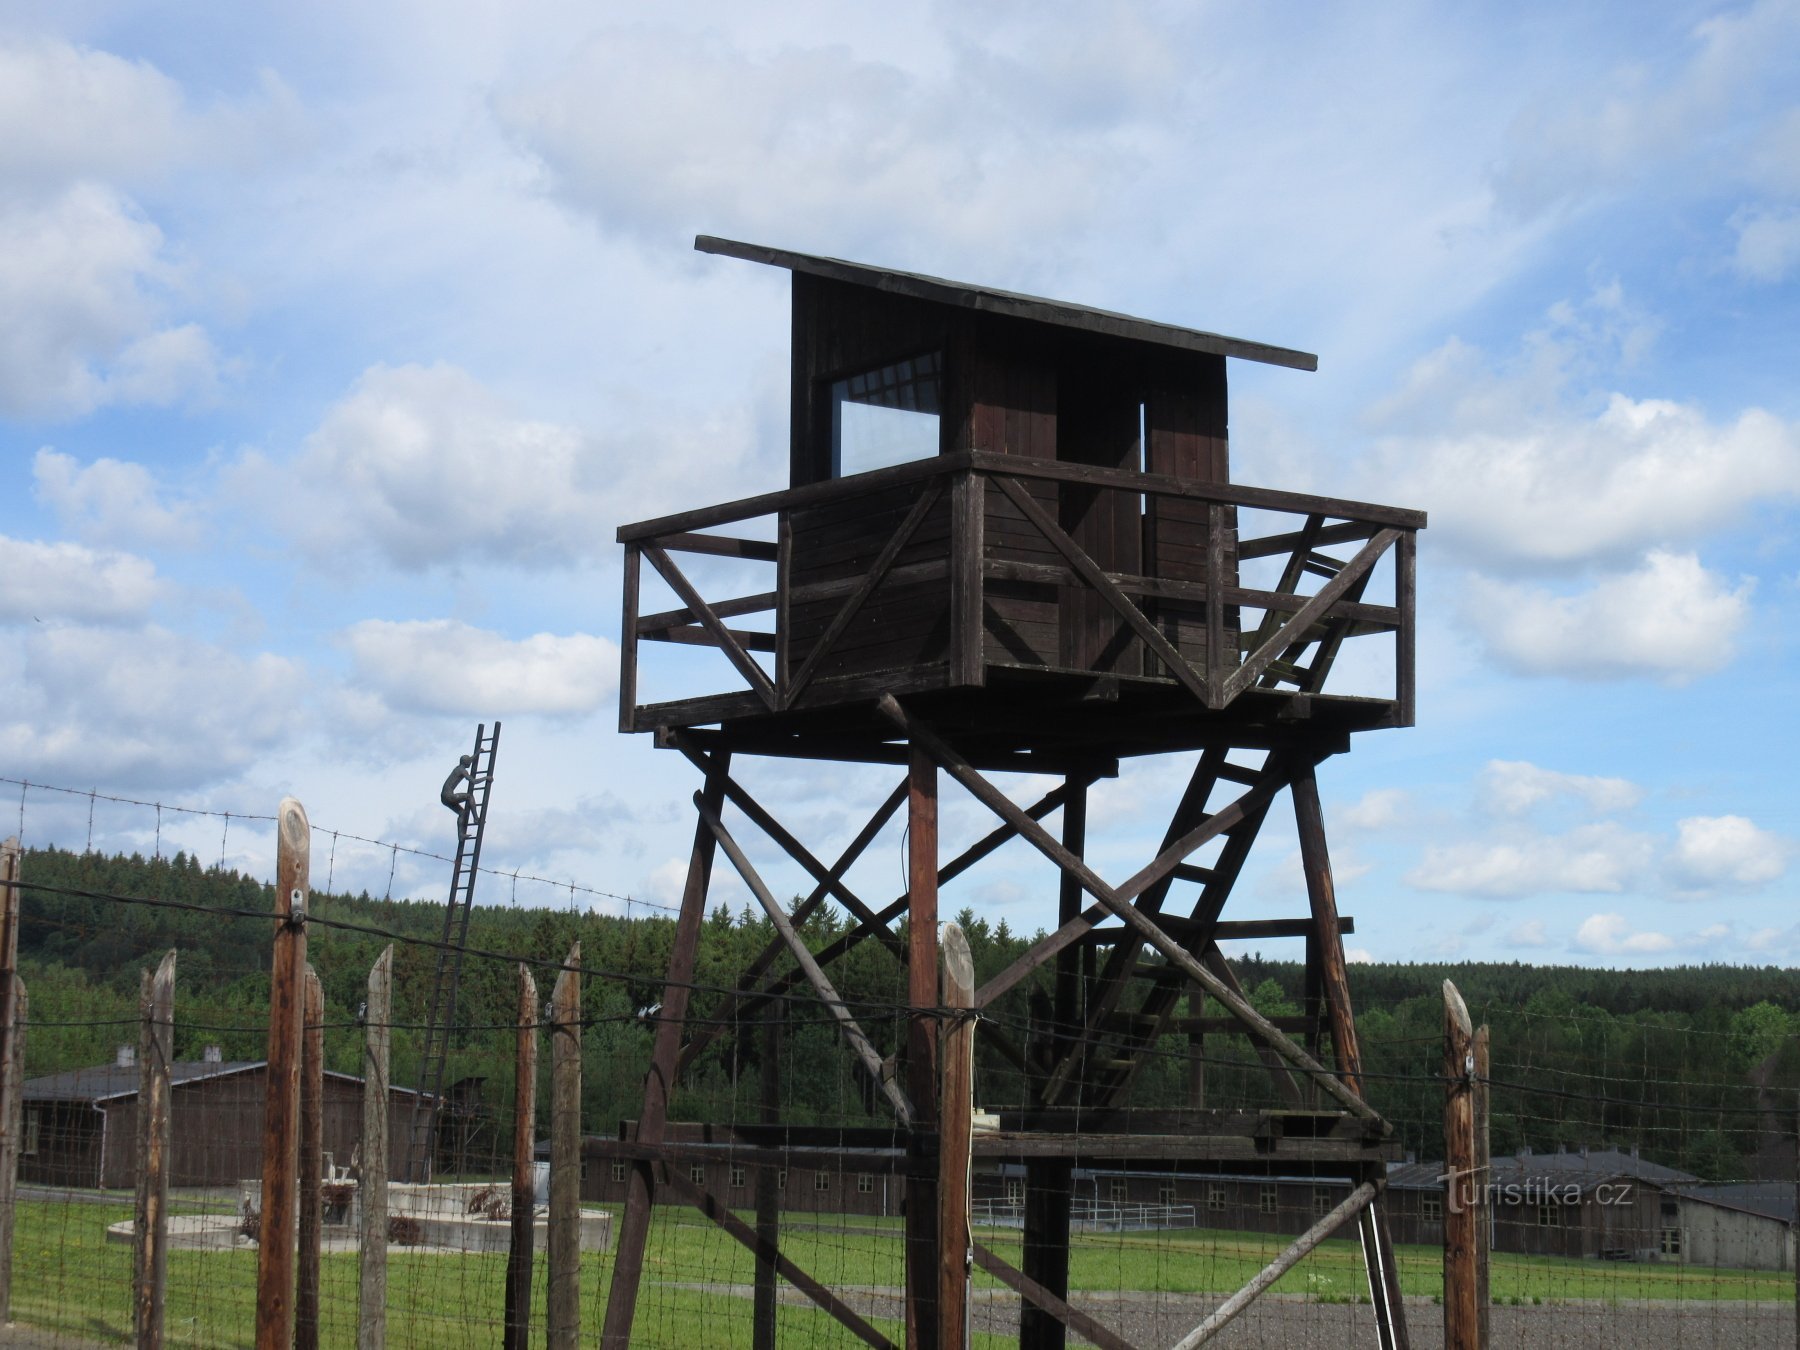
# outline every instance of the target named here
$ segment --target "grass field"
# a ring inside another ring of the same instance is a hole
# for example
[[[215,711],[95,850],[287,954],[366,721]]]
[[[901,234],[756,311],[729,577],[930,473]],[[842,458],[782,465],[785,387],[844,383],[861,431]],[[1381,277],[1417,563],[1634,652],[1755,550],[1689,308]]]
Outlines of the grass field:
[[[130,1246],[106,1243],[106,1226],[131,1216],[126,1204],[19,1202],[12,1312],[19,1321],[106,1343],[129,1339]],[[751,1300],[719,1292],[718,1286],[749,1286],[754,1264],[748,1251],[690,1212],[659,1208],[647,1256],[634,1344],[679,1349],[749,1345]],[[1116,1297],[1229,1293],[1278,1252],[1282,1238],[1191,1229],[1160,1233],[1076,1236],[1071,1251],[1071,1287]],[[1794,1299],[1793,1277],[1782,1273],[1497,1256],[1490,1277],[1496,1303],[1587,1301],[1705,1303],[1726,1300],[1778,1303]],[[429,1350],[497,1344],[504,1257],[424,1254],[394,1248],[389,1257],[389,1345]],[[176,1346],[248,1347],[252,1341],[256,1257],[249,1251],[171,1251],[167,1292],[167,1339]],[[835,1289],[895,1288],[903,1281],[898,1224],[858,1218],[830,1228],[809,1216],[791,1223],[783,1248],[798,1264]],[[1352,1242],[1328,1242],[1281,1281],[1276,1291],[1339,1303],[1365,1296],[1359,1251]],[[355,1255],[327,1254],[322,1265],[323,1346],[354,1345],[357,1263]],[[833,1321],[810,1306],[783,1304],[780,1343],[785,1346],[838,1346],[858,1343]],[[1436,1249],[1402,1247],[1398,1254],[1405,1293],[1429,1298],[1442,1286]],[[611,1256],[594,1256],[583,1262],[583,1325],[598,1327],[611,1274]],[[997,1253],[1017,1265],[1021,1259],[1016,1231],[979,1234]],[[872,1319],[896,1340],[901,1337],[893,1320]],[[997,1290],[998,1284],[977,1271],[977,1289]],[[999,1337],[977,1336],[977,1345],[999,1349]],[[541,1321],[542,1259],[536,1294]]]

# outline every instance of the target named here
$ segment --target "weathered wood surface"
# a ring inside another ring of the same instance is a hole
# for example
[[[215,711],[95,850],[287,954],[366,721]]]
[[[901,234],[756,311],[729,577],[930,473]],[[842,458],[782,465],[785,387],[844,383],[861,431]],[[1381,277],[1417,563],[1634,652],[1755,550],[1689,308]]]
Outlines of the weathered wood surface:
[[[669,1097],[677,1074],[680,1041],[689,1005],[700,934],[717,844],[712,832],[702,820],[696,824],[687,877],[656,1028],[639,1125],[640,1138],[655,1144],[663,1138]],[[657,1177],[649,1164],[632,1168],[620,1225],[601,1341],[603,1350],[629,1350]],[[719,751],[709,760],[704,802],[716,814],[723,808],[725,779],[730,769],[730,752]]]
[[[1474,1058],[1473,1031],[1467,1009],[1453,982],[1444,981],[1445,1177],[1443,1288],[1445,1350],[1480,1350],[1480,1323],[1477,1300],[1476,1223],[1479,1212],[1474,1191],[1486,1179],[1477,1176],[1473,1094]]]
[[[906,1043],[907,1080],[917,1128],[933,1131],[938,1126],[937,1008],[939,989],[938,924],[938,766],[914,740],[909,765],[908,827],[908,999],[911,1010]],[[921,1170],[907,1179],[904,1235],[905,1247],[906,1326],[908,1350],[937,1350],[937,1303],[939,1238],[936,1207],[937,1176]]]
[[[781,1196],[778,1184],[780,1172],[776,1166],[764,1165],[755,1170],[755,1263],[752,1332],[753,1350],[777,1350],[778,1272],[774,1255],[779,1247]],[[759,1092],[759,1122],[771,1128],[780,1124],[782,1101],[780,1064],[784,1005],[776,1000],[764,1011],[760,1037]]]
[[[22,1096],[27,1003],[24,982],[16,969],[22,874],[22,850],[17,837],[10,837],[0,844],[0,1326],[10,1321],[10,1299],[13,1265],[18,1167],[23,1123]]]
[[[1298,1237],[1248,1283],[1229,1298],[1204,1321],[1175,1343],[1173,1350],[1192,1350],[1212,1339],[1283,1275],[1346,1222],[1360,1214],[1375,1198],[1376,1185],[1366,1181],[1354,1189],[1350,1195]]]
[[[373,964],[368,978],[364,1020],[362,1128],[359,1156],[359,1273],[357,1350],[381,1350],[385,1347],[388,1220],[388,1184],[392,1157],[389,1139],[393,945],[389,945]]]
[[[709,810],[701,793],[693,798],[699,815],[757,900],[793,958],[838,1025],[841,1033],[871,1078],[886,1097],[903,1127],[914,1120],[914,1106],[883,1064],[881,1056],[865,1034],[811,952],[779,900],[773,894],[716,814]]]
[[[515,1052],[514,1119],[511,1192],[511,1221],[505,1286],[503,1350],[529,1350],[535,1202],[535,1147],[539,1013],[537,985],[528,967],[521,963],[518,968],[519,987]]]
[[[1474,1135],[1474,1165],[1477,1183],[1476,1190],[1475,1253],[1478,1344],[1484,1350],[1490,1345],[1490,1260],[1491,1230],[1490,1187],[1492,1180],[1489,1118],[1490,1106],[1490,1030],[1485,1024],[1475,1030],[1473,1042],[1475,1078],[1472,1099]]]
[[[277,811],[277,858],[274,891],[275,934],[271,968],[267,1084],[262,1142],[262,1176],[256,1311],[256,1350],[291,1350],[294,1332],[295,1257],[297,1248],[296,1171],[299,1122],[301,1030],[306,949],[305,921],[310,883],[310,825],[304,808],[294,798],[284,798]]]
[[[548,1291],[547,1306],[547,1344],[550,1350],[576,1350],[580,1335],[580,1294],[579,1197],[581,1173],[581,951],[579,942],[570,949],[553,989],[550,1025],[552,1071],[550,1196],[547,1238]]]
[[[303,989],[300,1121],[296,1178],[298,1193],[298,1246],[295,1299],[295,1350],[317,1350],[320,1335],[323,1180],[323,1032],[324,1008],[322,986],[316,972],[309,963],[305,968]]]
[[[140,1350],[159,1350],[165,1344],[165,1306],[167,1263],[167,1233],[171,1113],[171,1068],[173,1060],[173,999],[177,953],[172,950],[164,956],[155,972],[143,971],[140,1003],[139,1084],[137,1119],[135,1208],[133,1230],[134,1243],[133,1316],[135,1341]]]
[[[969,1282],[973,1240],[969,1222],[975,1020],[971,1017],[974,971],[967,938],[958,924],[944,923],[939,943],[942,962],[941,997],[945,1018],[939,1029],[941,1080],[938,1138],[938,1344],[948,1350],[960,1350],[968,1344]]]

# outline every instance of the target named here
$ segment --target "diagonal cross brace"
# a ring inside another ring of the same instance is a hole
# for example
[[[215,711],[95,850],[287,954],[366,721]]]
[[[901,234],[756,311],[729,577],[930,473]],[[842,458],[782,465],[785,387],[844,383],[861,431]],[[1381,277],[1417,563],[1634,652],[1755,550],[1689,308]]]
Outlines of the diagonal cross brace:
[[[781,906],[715,812],[713,812],[699,793],[693,798],[702,819],[758,901],[819,996],[838,1023],[844,1037],[891,1104],[902,1126],[911,1127],[915,1114],[911,1101],[884,1067],[882,1059],[844,1003]]]
[[[660,546],[647,542],[641,546],[643,555],[676,593],[686,607],[693,612],[726,656],[772,712],[777,710],[778,698],[775,688],[768,675],[744,648],[733,631],[729,629],[707,601],[702,598],[687,577]]]
[[[877,706],[905,735],[973,795],[1066,872],[1175,966],[1201,987],[1257,1037],[1296,1068],[1313,1079],[1353,1115],[1377,1123],[1383,1119],[1367,1102],[1203,965],[1191,953],[1027,815],[919,719],[908,713],[892,695],[884,695]]]

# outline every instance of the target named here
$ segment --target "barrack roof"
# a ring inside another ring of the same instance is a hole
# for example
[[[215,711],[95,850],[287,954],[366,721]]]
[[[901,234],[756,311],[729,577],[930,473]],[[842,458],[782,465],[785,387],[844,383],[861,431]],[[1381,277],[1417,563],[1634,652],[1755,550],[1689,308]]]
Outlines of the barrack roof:
[[[1061,327],[1191,351],[1244,359],[1309,371],[1317,370],[1317,356],[1309,353],[1049,299],[827,257],[812,255],[700,234],[695,240],[695,250],[756,262],[941,304],[993,313]]]

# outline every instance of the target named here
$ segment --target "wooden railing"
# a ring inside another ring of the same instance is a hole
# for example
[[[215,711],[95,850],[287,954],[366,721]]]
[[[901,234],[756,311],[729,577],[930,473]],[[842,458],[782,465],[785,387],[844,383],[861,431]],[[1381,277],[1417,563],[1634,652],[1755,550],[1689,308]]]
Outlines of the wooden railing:
[[[881,669],[847,677],[839,647],[869,607],[899,589],[942,599],[934,622],[946,645],[927,662],[937,685],[980,684],[989,666],[1031,664],[1070,669],[1054,652],[1009,652],[991,631],[1003,592],[1080,598],[1085,612],[1114,624],[1134,655],[1120,667],[1116,640],[1107,659],[1119,673],[1176,682],[1208,709],[1220,710],[1254,690],[1328,696],[1327,678],[1344,642],[1371,634],[1394,634],[1393,723],[1413,721],[1416,534],[1426,523],[1422,512],[1331,498],[977,451],[950,455],[622,526],[617,534],[625,549],[620,728],[631,731],[682,718],[679,700],[639,714],[639,643],[657,641],[714,647],[734,669],[736,682],[693,708],[776,712],[861,696],[882,686]],[[1128,571],[1084,542],[1057,503],[1075,491],[1087,502],[1124,493],[1123,511],[1175,519],[1197,563],[1183,576],[1156,574],[1168,550],[1142,549]],[[834,509],[854,515],[859,503],[887,508],[892,531],[852,550],[841,574],[796,582],[794,522]],[[676,560],[681,555],[711,555],[768,568],[768,583],[709,598]],[[672,590],[678,607],[646,614],[639,603],[645,562]],[[833,615],[801,648],[790,648],[794,607]],[[1364,599],[1378,563],[1393,555],[1391,604]],[[1279,559],[1279,574],[1270,587],[1242,585],[1243,564]],[[942,547],[914,542],[924,522],[948,516]],[[1246,517],[1275,525],[1256,534],[1242,529]]]

